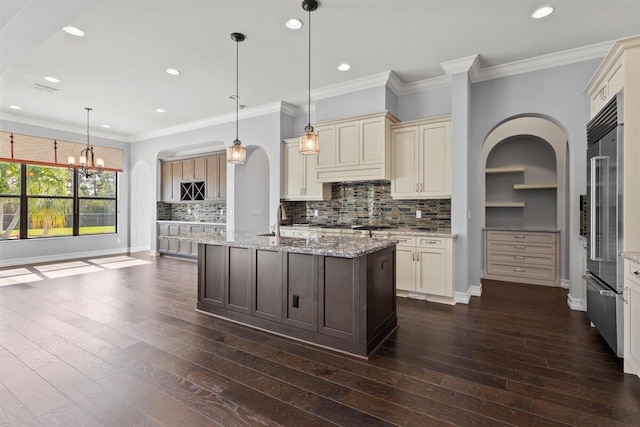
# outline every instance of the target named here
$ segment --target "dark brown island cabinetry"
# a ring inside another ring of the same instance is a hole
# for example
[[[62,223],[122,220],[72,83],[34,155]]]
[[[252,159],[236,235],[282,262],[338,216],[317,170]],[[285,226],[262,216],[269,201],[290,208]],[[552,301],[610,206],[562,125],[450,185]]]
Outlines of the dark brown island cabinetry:
[[[397,326],[395,296],[395,246],[390,246],[362,255],[353,257],[333,256],[266,249],[199,243],[198,310],[213,315],[295,339],[360,356],[367,357]]]

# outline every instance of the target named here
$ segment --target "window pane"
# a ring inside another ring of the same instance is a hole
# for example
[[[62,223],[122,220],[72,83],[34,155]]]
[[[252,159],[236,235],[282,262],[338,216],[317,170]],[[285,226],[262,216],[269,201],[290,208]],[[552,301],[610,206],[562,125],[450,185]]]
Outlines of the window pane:
[[[95,200],[79,199],[79,235],[90,234],[116,233],[116,200]]]
[[[73,192],[73,172],[67,168],[27,165],[27,195],[50,196],[72,196]]]
[[[28,202],[28,237],[47,237],[72,235],[73,199],[39,198],[31,197]]]
[[[79,174],[79,197],[116,197],[116,172],[104,172],[101,174],[92,176],[87,178]]]
[[[20,183],[21,179],[20,168],[21,165],[17,163],[0,162],[0,194],[5,195],[20,195]]]
[[[20,199],[17,197],[0,197],[0,240],[9,239],[15,239],[19,237],[20,223],[19,219],[20,205]]]

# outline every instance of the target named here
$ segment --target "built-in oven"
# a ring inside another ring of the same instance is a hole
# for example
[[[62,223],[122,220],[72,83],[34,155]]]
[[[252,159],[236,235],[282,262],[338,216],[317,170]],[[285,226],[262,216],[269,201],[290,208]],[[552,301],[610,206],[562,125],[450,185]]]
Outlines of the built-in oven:
[[[588,205],[587,272],[584,277],[586,282],[587,312],[589,319],[612,349],[619,357],[623,357],[623,261],[621,255],[623,248],[623,127],[622,96],[620,92],[587,124],[587,189]]]

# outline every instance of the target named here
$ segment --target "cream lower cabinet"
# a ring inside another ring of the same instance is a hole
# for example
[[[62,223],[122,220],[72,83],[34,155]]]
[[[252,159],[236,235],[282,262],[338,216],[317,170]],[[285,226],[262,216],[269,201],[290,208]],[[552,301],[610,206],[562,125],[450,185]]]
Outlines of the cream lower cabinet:
[[[624,372],[634,374],[640,376],[640,264],[634,262],[630,260],[625,259],[624,300]]]
[[[331,200],[331,185],[317,182],[316,175],[316,168],[317,156],[313,155],[302,155],[299,153],[298,138],[284,140],[284,187],[282,193],[282,199],[289,200]]]
[[[450,117],[439,117],[433,119],[392,124],[391,137],[391,197],[397,199],[420,199],[451,198],[451,170]]]
[[[452,238],[421,236],[394,235],[390,237],[400,241],[396,247],[396,285],[398,296],[413,297],[447,303],[454,304],[453,295],[453,242]]]

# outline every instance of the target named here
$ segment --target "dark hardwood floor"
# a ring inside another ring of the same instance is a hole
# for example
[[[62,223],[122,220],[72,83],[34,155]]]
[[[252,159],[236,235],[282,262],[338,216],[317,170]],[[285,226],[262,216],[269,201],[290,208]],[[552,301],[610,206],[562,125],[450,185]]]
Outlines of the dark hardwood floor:
[[[621,363],[589,324],[585,313],[572,311],[566,306],[566,290],[496,282],[484,282],[482,298],[473,298],[469,305],[448,306],[416,300],[398,299],[399,328],[369,361],[330,352],[196,313],[196,263],[162,257],[157,259],[135,254],[153,264],[0,287],[0,425],[90,426],[95,425],[126,426],[342,425],[349,426],[385,425],[538,426],[565,425],[585,426],[640,425],[640,379],[622,373]]]

